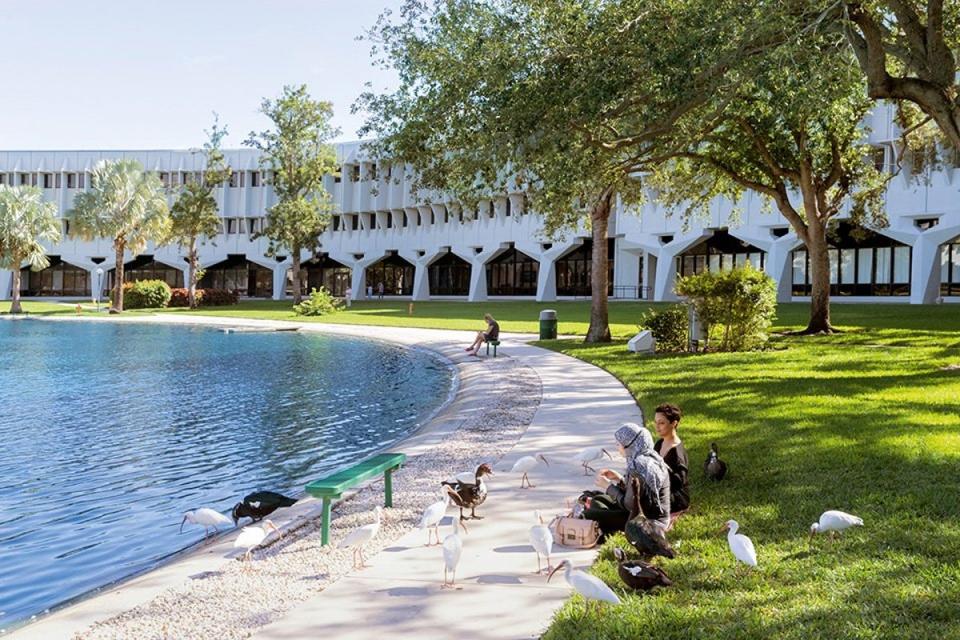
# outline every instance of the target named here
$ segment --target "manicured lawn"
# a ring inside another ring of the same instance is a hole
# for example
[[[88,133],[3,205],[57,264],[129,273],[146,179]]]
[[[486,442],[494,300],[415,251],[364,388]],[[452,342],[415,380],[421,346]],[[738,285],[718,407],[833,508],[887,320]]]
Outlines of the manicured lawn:
[[[608,369],[626,384],[652,421],[652,408],[661,401],[676,401],[686,412],[679,431],[691,455],[693,508],[669,535],[679,548],[676,560],[656,560],[675,581],[675,586],[650,596],[623,592],[608,543],[593,570],[624,596],[624,606],[605,609],[604,615],[585,614],[584,602],[576,596],[558,613],[545,638],[549,640],[593,638],[960,638],[960,307],[834,306],[835,320],[849,331],[833,337],[775,337],[770,350],[760,353],[641,357],[626,354],[622,343],[598,347],[560,341],[546,345]],[[808,547],[808,528],[825,509],[842,509],[863,517],[867,526],[848,532],[834,544],[819,538]],[[738,576],[721,527],[731,517],[758,547],[759,568]],[[710,442],[716,440],[731,472],[719,485],[703,480],[702,465]],[[781,310],[782,324],[799,325],[803,317],[793,305]],[[615,428],[612,424],[597,431],[600,438]]]

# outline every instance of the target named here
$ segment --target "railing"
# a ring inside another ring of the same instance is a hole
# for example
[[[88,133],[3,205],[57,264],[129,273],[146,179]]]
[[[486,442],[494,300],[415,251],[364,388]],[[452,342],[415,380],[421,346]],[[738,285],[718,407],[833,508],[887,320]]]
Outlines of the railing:
[[[612,299],[622,299],[645,300],[650,299],[651,287],[616,285],[613,288],[613,292]]]

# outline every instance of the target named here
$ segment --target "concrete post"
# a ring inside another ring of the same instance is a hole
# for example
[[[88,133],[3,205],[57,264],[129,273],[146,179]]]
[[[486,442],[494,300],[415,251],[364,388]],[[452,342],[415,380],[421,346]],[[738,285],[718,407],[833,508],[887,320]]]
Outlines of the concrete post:
[[[273,274],[273,291],[272,300],[283,300],[287,298],[286,293],[286,277],[288,271],[291,267],[293,261],[285,260],[272,268]]]
[[[536,298],[537,302],[555,301],[557,297],[556,288],[556,262],[558,253],[554,252],[542,252],[539,257],[538,280]]]
[[[642,274],[642,289],[639,295],[644,299],[653,299],[653,294],[658,264],[658,256],[646,250],[643,257],[644,261],[644,266]]]
[[[663,248],[658,258],[654,284],[653,287],[653,299],[656,301],[673,301],[678,299],[674,291],[674,286],[676,278],[676,257],[683,249],[678,249],[673,251]]]
[[[797,241],[795,237],[785,237],[772,244],[765,257],[764,271],[777,282],[777,302],[790,302],[792,298],[792,251]]]
[[[942,245],[960,235],[960,224],[946,227],[936,227],[920,234],[913,244],[911,278],[911,289],[910,300],[911,304],[929,304],[935,302],[940,295]]]
[[[471,261],[471,272],[470,285],[468,297],[468,302],[480,302],[488,300],[486,272],[486,262],[493,253],[485,252],[474,257]]]
[[[640,265],[641,257],[636,250],[629,250],[622,247],[622,238],[616,241],[615,246],[614,269],[614,293],[616,298],[618,291],[617,287],[623,287],[621,296],[629,298],[633,296],[631,287],[640,287]]]

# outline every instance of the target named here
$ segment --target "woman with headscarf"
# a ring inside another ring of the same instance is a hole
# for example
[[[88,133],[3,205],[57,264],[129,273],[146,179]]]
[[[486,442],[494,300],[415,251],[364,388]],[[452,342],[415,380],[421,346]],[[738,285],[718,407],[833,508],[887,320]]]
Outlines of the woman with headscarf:
[[[629,480],[633,477],[640,479],[640,491],[639,502],[642,513],[646,518],[656,521],[665,527],[669,525],[670,513],[670,470],[659,454],[655,451],[653,438],[648,430],[635,423],[625,423],[613,434],[621,451],[627,462],[625,476],[611,469],[601,470],[598,474],[598,483],[608,483],[606,494],[617,502],[622,507],[629,510],[633,500],[631,493]]]

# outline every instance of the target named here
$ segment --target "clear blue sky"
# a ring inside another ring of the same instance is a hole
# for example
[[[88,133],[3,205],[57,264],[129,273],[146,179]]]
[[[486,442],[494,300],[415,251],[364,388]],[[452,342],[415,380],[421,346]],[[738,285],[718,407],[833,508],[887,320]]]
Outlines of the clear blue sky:
[[[395,74],[372,67],[367,42],[357,42],[385,7],[397,8],[400,0],[169,0],[149,2],[133,0],[0,0],[0,35],[4,71],[0,89],[0,149],[112,149],[187,148],[201,145],[215,110],[231,132],[225,146],[238,147],[249,131],[266,127],[266,120],[257,112],[262,98],[277,96],[284,84],[307,84],[313,97],[334,102],[335,124],[343,130],[339,140],[354,140],[363,118],[350,114],[350,106],[369,81],[379,91],[395,85]]]

